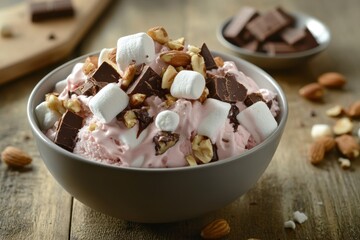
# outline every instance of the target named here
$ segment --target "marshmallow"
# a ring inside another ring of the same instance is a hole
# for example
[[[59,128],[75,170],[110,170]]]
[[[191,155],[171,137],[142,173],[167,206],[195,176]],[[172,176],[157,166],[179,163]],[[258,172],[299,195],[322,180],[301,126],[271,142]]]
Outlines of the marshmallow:
[[[58,119],[60,119],[61,116],[62,115],[57,112],[49,108],[47,102],[43,101],[45,102],[40,103],[35,109],[35,114],[37,118],[39,125],[39,127],[43,130],[47,130],[53,126]]]
[[[156,127],[163,131],[167,131],[171,132],[175,131],[179,123],[179,115],[175,112],[169,110],[165,110],[161,112],[156,116],[155,123]]]
[[[307,219],[308,221],[308,217],[303,213],[299,211],[295,211],[293,214],[294,221],[299,223],[301,224],[305,222]]]
[[[128,95],[115,83],[109,83],[103,88],[89,101],[89,105],[91,112],[103,122],[108,124],[115,116],[128,106],[129,99]]]
[[[312,126],[311,133],[312,138],[315,140],[321,137],[329,136],[331,137],[333,135],[332,130],[330,126],[326,124],[316,124]]]
[[[66,88],[67,84],[67,80],[66,79],[61,81],[60,81],[55,84],[55,87],[54,92],[59,93],[60,93]]]
[[[212,142],[214,143],[218,134],[219,130],[223,127],[227,119],[231,106],[229,103],[223,102],[219,100],[211,98],[209,98],[203,103],[204,111],[203,109],[204,114],[204,118],[202,120],[199,124],[198,130],[198,134],[209,137]]]
[[[196,99],[198,99],[201,95],[202,94],[205,87],[205,80],[203,76],[199,73],[195,71],[186,70],[182,70],[176,75],[172,84],[170,90],[171,95],[177,98]]]
[[[117,42],[117,48],[116,61],[120,70],[124,72],[128,65],[134,63],[137,65],[144,63],[149,63],[155,59],[155,45],[153,39],[145,33],[142,32],[135,34],[119,38]]]
[[[262,101],[258,101],[242,111],[237,115],[237,119],[239,123],[247,129],[254,138],[257,143],[259,143],[269,136],[277,127],[277,123],[267,105]]]

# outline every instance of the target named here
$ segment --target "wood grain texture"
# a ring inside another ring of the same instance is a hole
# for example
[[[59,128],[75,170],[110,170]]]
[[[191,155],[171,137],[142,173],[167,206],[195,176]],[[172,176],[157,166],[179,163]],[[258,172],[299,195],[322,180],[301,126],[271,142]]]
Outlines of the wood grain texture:
[[[231,229],[228,239],[360,239],[360,159],[353,160],[351,170],[342,170],[337,161],[338,153],[333,151],[326,155],[326,161],[316,168],[307,161],[307,152],[311,142],[310,130],[313,124],[320,123],[334,124],[336,120],[325,115],[327,109],[337,104],[348,106],[352,101],[360,99],[360,69],[358,65],[360,61],[360,33],[358,29],[360,2],[356,0],[336,1],[321,0],[317,1],[273,0],[269,1],[253,0],[230,0],[225,2],[220,0],[198,1],[182,1],[167,0],[150,1],[142,0],[136,1],[124,0],[112,2],[111,6],[96,24],[77,48],[74,55],[79,55],[106,47],[114,46],[119,36],[146,30],[152,26],[163,25],[172,38],[184,36],[190,44],[199,45],[204,41],[211,49],[231,53],[217,42],[215,34],[216,29],[221,23],[244,5],[251,5],[263,11],[280,5],[290,11],[300,11],[316,17],[327,24],[332,34],[332,40],[330,46],[326,51],[310,61],[294,69],[269,72],[279,83],[286,94],[290,110],[288,121],[283,137],[271,163],[262,177],[250,191],[232,203],[218,210],[188,221],[165,224],[139,224],[113,218],[93,210],[72,198],[55,182],[44,166],[37,151],[26,120],[25,108],[28,95],[35,84],[51,67],[0,87],[0,122],[0,151],[8,145],[18,146],[27,151],[34,159],[30,167],[23,171],[9,170],[4,163],[0,163],[0,239],[200,239],[200,232],[203,226],[217,218],[224,218],[229,221]],[[298,92],[299,88],[308,83],[315,81],[320,74],[329,71],[337,71],[343,73],[349,81],[343,90],[327,90],[323,103],[313,103],[299,97]],[[303,224],[297,224],[295,231],[283,228],[284,222],[292,218],[292,213],[297,210],[305,212],[309,219]],[[356,131],[360,126],[360,121],[354,121]]]

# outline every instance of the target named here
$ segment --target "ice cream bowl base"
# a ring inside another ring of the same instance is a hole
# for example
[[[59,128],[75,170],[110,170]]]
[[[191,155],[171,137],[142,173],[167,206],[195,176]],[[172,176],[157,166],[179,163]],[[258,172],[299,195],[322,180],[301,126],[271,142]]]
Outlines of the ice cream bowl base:
[[[304,13],[297,12],[290,15],[296,20],[295,28],[307,27],[315,38],[319,45],[318,46],[308,50],[282,54],[270,55],[264,52],[254,52],[236,45],[227,40],[224,36],[224,31],[232,19],[232,17],[224,21],[217,30],[217,37],[220,43],[236,55],[264,69],[272,70],[276,70],[290,68],[295,68],[303,65],[309,60],[313,58],[325,50],[329,46],[331,37],[330,31],[326,25],[317,19]]]
[[[28,119],[41,157],[47,168],[56,181],[73,197],[84,204],[100,212],[125,220],[144,223],[159,223],[179,221],[194,218],[221,208],[234,201],[253,187],[264,172],[271,160],[276,150],[284,130],[288,114],[288,109],[285,95],[274,79],[265,72],[252,64],[238,58],[218,52],[212,52],[213,56],[220,56],[225,60],[234,61],[240,70],[255,80],[260,87],[267,88],[277,93],[281,112],[277,119],[279,126],[264,142],[240,155],[210,163],[192,167],[188,166],[175,168],[135,168],[115,166],[90,160],[65,150],[61,148],[48,139],[38,126],[35,114],[35,107],[44,100],[44,95],[52,91],[55,83],[66,78],[76,63],[85,61],[86,56],[79,57],[55,69],[41,80],[32,91],[29,98],[27,108]]]

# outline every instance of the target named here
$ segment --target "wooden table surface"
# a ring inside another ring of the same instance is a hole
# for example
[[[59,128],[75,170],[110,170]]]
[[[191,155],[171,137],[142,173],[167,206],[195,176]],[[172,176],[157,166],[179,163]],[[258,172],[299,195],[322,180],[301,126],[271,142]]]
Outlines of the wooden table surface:
[[[32,89],[43,76],[61,63],[53,65],[16,80],[0,86],[0,151],[9,145],[19,147],[31,155],[33,161],[30,166],[22,170],[11,170],[4,163],[0,163],[0,239],[200,239],[199,233],[204,225],[217,218],[225,218],[229,223],[232,231],[227,239],[360,239],[360,159],[353,160],[351,170],[342,170],[337,160],[338,154],[333,152],[326,156],[326,161],[316,168],[307,161],[307,151],[312,142],[310,131],[313,124],[320,123],[334,124],[335,120],[326,116],[324,111],[337,104],[347,106],[352,102],[360,99],[360,33],[359,29],[360,15],[360,0],[331,1],[325,0],[310,1],[282,0],[227,0],[191,1],[159,0],[155,1],[139,0],[122,0],[113,2],[75,50],[64,62],[76,56],[103,48],[114,46],[120,36],[145,31],[152,26],[163,25],[173,38],[184,36],[192,45],[200,45],[204,40],[211,49],[228,52],[217,40],[215,33],[222,21],[235,13],[241,6],[248,5],[264,10],[280,5],[289,11],[299,11],[312,15],[326,23],[332,34],[331,44],[327,50],[312,60],[291,70],[269,71],[286,93],[290,110],[287,126],[275,156],[264,174],[255,186],[247,193],[229,205],[200,217],[182,222],[162,224],[139,224],[113,218],[93,210],[79,202],[62,189],[48,172],[39,155],[26,116],[26,108],[27,100]],[[315,81],[320,74],[329,71],[336,71],[345,75],[349,81],[343,90],[327,90],[323,103],[313,103],[303,99],[298,94],[299,88],[308,83]],[[297,210],[303,211],[309,219],[294,230],[284,228],[284,222],[292,218],[292,213]],[[17,1],[6,0],[0,2],[0,7],[9,6]],[[354,121],[355,129],[359,128],[359,121]]]

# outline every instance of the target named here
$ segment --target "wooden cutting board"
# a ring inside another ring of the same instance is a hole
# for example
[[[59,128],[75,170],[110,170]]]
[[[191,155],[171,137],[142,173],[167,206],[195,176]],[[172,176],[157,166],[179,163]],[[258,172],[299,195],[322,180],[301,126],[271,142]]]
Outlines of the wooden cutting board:
[[[10,81],[30,72],[36,70],[60,60],[70,54],[71,52],[110,2],[112,0],[72,0],[75,11],[74,17],[49,20],[42,22],[33,23],[30,19],[29,2],[25,2],[6,8],[0,9],[0,25],[5,24],[10,26],[13,32],[13,36],[9,38],[0,37],[0,84]]]

